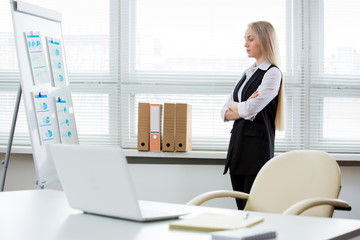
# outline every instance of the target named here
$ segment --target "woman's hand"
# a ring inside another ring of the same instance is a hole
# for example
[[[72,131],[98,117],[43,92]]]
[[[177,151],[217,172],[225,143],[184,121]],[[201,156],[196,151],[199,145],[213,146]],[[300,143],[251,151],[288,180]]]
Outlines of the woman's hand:
[[[240,118],[239,114],[238,113],[233,111],[229,108],[228,108],[225,113],[225,120],[231,121],[232,120],[236,120]]]
[[[258,92],[259,91],[255,91],[248,99],[249,100],[255,98],[259,95]]]
[[[238,102],[231,101],[228,106],[228,108],[232,110],[233,112],[237,112],[238,106]]]
[[[231,120],[236,120],[240,118],[239,114],[238,113],[238,102],[235,102],[233,101],[229,103],[227,111],[225,113],[225,119],[230,121]]]

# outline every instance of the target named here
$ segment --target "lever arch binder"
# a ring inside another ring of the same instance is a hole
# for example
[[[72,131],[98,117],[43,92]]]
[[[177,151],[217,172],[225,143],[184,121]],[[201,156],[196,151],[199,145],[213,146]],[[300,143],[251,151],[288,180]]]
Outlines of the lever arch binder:
[[[175,151],[182,152],[187,151],[191,151],[192,149],[192,107],[190,104],[180,103],[176,103],[176,111],[175,143]]]
[[[164,103],[164,112],[163,133],[162,150],[165,152],[174,152],[175,148],[175,106],[177,106],[173,103]]]
[[[150,143],[149,139],[150,133],[150,104],[148,103],[139,103],[138,108],[138,133],[137,150],[142,151],[149,151],[150,147]]]
[[[150,104],[150,151],[161,151],[161,105],[159,104]]]

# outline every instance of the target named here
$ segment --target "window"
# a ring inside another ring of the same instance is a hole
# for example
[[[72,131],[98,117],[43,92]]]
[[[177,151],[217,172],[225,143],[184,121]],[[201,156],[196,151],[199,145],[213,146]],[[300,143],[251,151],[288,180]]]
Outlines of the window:
[[[126,13],[121,16],[122,27],[120,49],[123,54],[121,74],[122,112],[122,143],[124,147],[136,148],[136,138],[137,106],[138,102],[186,102],[193,105],[193,149],[226,150],[230,134],[231,123],[223,123],[219,116],[220,109],[239,78],[243,70],[253,62],[246,57],[243,45],[243,35],[247,24],[252,21],[267,20],[275,26],[280,40],[282,63],[287,99],[287,130],[276,135],[276,151],[299,149],[320,149],[332,152],[358,152],[360,140],[359,129],[354,123],[359,120],[360,114],[352,110],[359,106],[359,83],[357,66],[359,59],[359,38],[353,30],[351,24],[345,25],[339,18],[346,19],[348,23],[359,21],[358,13],[359,3],[355,1],[338,2],[334,0],[330,1],[290,0],[254,1],[246,5],[237,0],[189,1],[144,0],[130,1],[123,0],[120,5]]]
[[[333,152],[360,152],[360,128],[358,123],[360,119],[360,114],[358,110],[360,106],[360,71],[358,66],[360,65],[360,33],[354,30],[352,23],[360,21],[360,17],[358,13],[360,9],[360,2],[353,0],[338,1],[334,0],[328,0],[321,2],[310,2],[311,16],[319,16],[319,20],[311,25],[310,31],[312,47],[310,46],[311,54],[309,55],[310,63],[309,73],[310,113],[309,121],[313,124],[310,125],[310,148],[323,150]]]
[[[255,0],[248,4],[235,0],[141,0],[79,1],[27,0],[63,13],[63,34],[79,137],[81,143],[119,145],[125,148],[136,148],[138,102],[163,103],[190,103],[193,108],[193,150],[227,150],[232,123],[222,123],[220,116],[220,110],[242,73],[254,60],[247,58],[244,48],[244,33],[249,22],[263,20],[271,22],[277,31],[281,48],[281,56],[287,100],[287,126],[285,132],[276,132],[276,151],[300,149],[321,149],[329,152],[360,153],[360,128],[357,123],[360,119],[360,67],[360,36],[352,23],[360,22],[360,3],[356,0]],[[3,41],[0,47],[0,106],[3,110],[0,123],[0,143],[5,145],[7,141],[19,79],[10,13],[8,3],[2,2],[0,10],[0,21],[8,24],[0,24],[0,35]],[[21,109],[15,135],[15,145],[29,145],[25,114]],[[83,5],[93,5],[85,11]]]
[[[139,102],[166,103],[188,103],[192,105],[193,150],[223,150],[227,149],[232,123],[223,123],[220,117],[220,110],[237,82],[241,76],[243,70],[249,66],[254,60],[249,60],[244,49],[244,35],[248,22],[263,19],[272,22],[278,31],[281,41],[283,59],[286,59],[286,10],[287,6],[285,0],[271,1],[258,1],[244,6],[243,2],[235,0],[215,0],[211,1],[201,0],[194,1],[186,0],[138,0],[134,1],[121,1],[121,7],[124,11],[121,15],[121,36],[120,47],[122,55],[121,71],[122,119],[122,141],[123,147],[130,148],[136,147],[137,133],[137,106]],[[270,8],[275,9],[271,12],[266,10]],[[288,62],[284,61],[285,67]]]

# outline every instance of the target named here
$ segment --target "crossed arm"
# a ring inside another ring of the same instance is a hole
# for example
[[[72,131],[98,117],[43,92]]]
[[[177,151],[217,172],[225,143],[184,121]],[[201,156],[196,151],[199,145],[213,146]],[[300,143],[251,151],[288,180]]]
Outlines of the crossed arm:
[[[235,102],[233,101],[229,103],[229,106],[225,113],[225,120],[229,120],[228,121],[232,120],[236,120],[241,118],[241,117],[238,113],[238,102]],[[255,91],[248,99],[256,98],[258,95],[258,91]]]
[[[224,121],[229,121],[236,120],[242,118],[249,120],[253,120],[258,112],[259,112],[278,94],[281,82],[282,76],[280,70],[277,68],[270,68],[265,74],[263,78],[262,82],[258,87],[256,91],[244,102],[234,102],[232,96],[233,92],[229,97],[228,100],[224,105],[221,111],[222,117]]]

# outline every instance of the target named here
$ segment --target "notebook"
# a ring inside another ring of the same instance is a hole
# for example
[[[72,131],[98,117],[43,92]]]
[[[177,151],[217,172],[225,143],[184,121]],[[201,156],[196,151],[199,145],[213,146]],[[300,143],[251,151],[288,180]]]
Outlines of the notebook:
[[[83,212],[125,219],[144,222],[158,220],[176,218],[187,213],[181,206],[157,202],[138,201],[128,168],[126,159],[120,147],[98,147],[85,145],[65,144],[52,144],[47,146],[57,171],[58,176],[70,206]]]
[[[198,231],[204,231],[209,232],[220,231],[250,227],[262,221],[265,218],[257,216],[245,218],[239,215],[227,215],[212,213],[204,213],[194,217],[190,217],[170,223],[170,229],[178,229]]]

